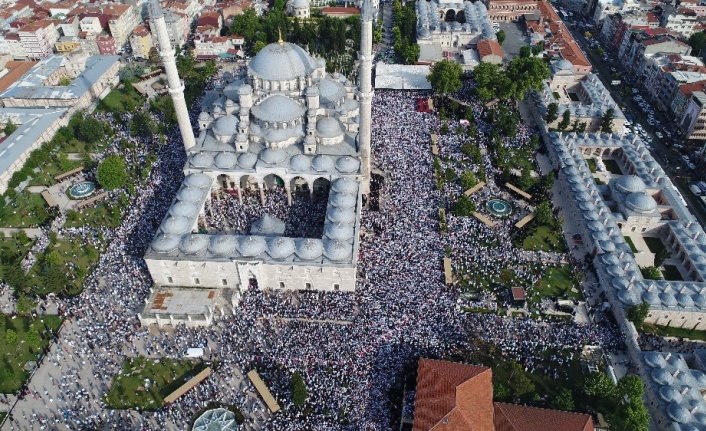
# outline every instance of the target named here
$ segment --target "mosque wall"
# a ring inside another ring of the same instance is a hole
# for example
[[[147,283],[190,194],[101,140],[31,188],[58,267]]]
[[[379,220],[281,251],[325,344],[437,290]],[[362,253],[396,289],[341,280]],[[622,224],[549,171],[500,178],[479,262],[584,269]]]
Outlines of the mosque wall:
[[[706,329],[706,320],[703,319],[703,313],[701,313],[690,311],[681,311],[675,306],[673,310],[655,309],[650,310],[645,321],[647,323],[658,325],[689,329],[704,330]]]

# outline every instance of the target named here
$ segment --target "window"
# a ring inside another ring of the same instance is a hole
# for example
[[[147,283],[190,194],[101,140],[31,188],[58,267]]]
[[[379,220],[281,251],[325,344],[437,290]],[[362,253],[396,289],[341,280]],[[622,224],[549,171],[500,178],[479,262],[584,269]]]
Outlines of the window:
[[[305,282],[305,287],[307,290],[311,290],[312,288],[312,284],[307,282],[306,284]]]
[[[199,285],[200,285],[200,279],[198,278],[194,278],[194,284]]]
[[[173,278],[171,277],[167,277],[168,284],[169,283],[173,283]]]
[[[223,286],[227,286],[228,284],[228,283],[227,279],[222,279],[221,281]]]
[[[340,285],[338,284],[334,284],[333,287],[333,289],[337,291],[340,290]]]
[[[285,289],[285,283],[283,282],[279,282],[279,288],[283,289],[284,287]]]

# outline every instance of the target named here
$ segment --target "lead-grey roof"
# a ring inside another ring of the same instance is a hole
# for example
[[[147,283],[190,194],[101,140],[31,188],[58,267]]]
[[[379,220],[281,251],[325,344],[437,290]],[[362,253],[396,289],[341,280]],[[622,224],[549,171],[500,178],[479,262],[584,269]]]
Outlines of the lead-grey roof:
[[[201,173],[193,173],[186,176],[183,183],[188,186],[203,189],[210,189],[214,181],[208,175]]]
[[[222,256],[228,255],[232,253],[236,249],[237,245],[237,240],[235,236],[229,235],[215,235],[211,237],[209,243],[208,250],[215,255]]]
[[[358,170],[360,166],[360,162],[356,159],[352,157],[348,156],[339,157],[336,162],[336,169],[343,173],[350,173],[354,172]]]
[[[345,131],[344,127],[338,119],[331,117],[322,117],[317,121],[316,125],[317,135],[324,138],[332,138],[337,137],[342,135]]]
[[[243,236],[239,238],[238,245],[238,250],[243,256],[248,257],[252,257],[257,256],[261,254],[266,251],[267,245],[265,240],[263,237],[255,236]]]
[[[203,235],[192,234],[183,236],[179,247],[184,253],[193,254],[197,254],[205,251],[209,244],[209,238]]]
[[[237,163],[238,157],[235,153],[231,152],[219,152],[214,159],[214,162],[217,167],[221,169],[231,169],[235,167]]]
[[[644,183],[639,177],[632,175],[624,175],[616,180],[616,187],[621,191],[625,193],[636,193],[643,192],[647,189]]]
[[[285,230],[285,223],[277,218],[272,216],[267,213],[260,218],[253,222],[251,228],[251,235],[277,236],[282,235]]]
[[[318,239],[307,238],[305,239],[300,239],[296,240],[296,253],[299,258],[305,260],[313,260],[318,258],[322,256],[323,252],[323,244],[322,240]]]
[[[358,190],[358,186],[356,182],[349,178],[345,177],[342,177],[335,180],[331,183],[331,189],[336,192],[343,193],[354,193]]]
[[[252,110],[253,115],[260,120],[270,122],[286,122],[299,119],[304,115],[306,109],[290,98],[279,95],[273,95],[253,107]]]
[[[627,196],[626,201],[626,205],[632,210],[636,212],[643,213],[650,213],[655,211],[657,207],[657,203],[651,196],[644,192],[639,193],[632,193]]]
[[[354,228],[350,224],[342,223],[326,223],[324,230],[324,235],[329,238],[333,240],[346,241],[350,240],[354,235]]]
[[[226,115],[219,118],[216,121],[213,127],[213,131],[218,135],[228,136],[232,135],[236,133],[239,120],[237,116],[231,115]]]
[[[352,251],[352,245],[348,242],[333,240],[324,240],[324,256],[329,259],[333,261],[341,261],[350,258]]]
[[[296,249],[295,242],[292,238],[284,237],[277,237],[271,239],[267,241],[267,253],[274,259],[284,259],[294,254]]]
[[[328,79],[322,79],[318,81],[318,86],[320,98],[320,102],[326,104],[335,104],[343,100],[346,96],[346,91],[345,87],[341,83],[332,81]]]
[[[284,42],[281,46],[277,43],[273,43],[266,46],[252,59],[248,66],[249,72],[263,79],[277,81],[284,81],[311,75],[316,68],[315,61],[300,47],[294,44]]]

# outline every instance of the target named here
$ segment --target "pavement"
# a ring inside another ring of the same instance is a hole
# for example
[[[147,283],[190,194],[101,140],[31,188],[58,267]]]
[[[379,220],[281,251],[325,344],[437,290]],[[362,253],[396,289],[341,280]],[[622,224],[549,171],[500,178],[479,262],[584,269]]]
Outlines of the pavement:
[[[524,23],[512,21],[514,22],[499,22],[499,28],[505,32],[506,38],[502,45],[502,47],[504,54],[504,62],[510,62],[514,56],[519,56],[520,48],[529,44],[529,38],[525,34],[525,27]]]

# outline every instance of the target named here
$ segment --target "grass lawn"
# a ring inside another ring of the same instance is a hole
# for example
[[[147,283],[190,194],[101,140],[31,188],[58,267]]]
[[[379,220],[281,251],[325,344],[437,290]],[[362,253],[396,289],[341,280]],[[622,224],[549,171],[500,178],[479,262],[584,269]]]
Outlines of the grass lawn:
[[[124,90],[112,90],[101,102],[96,109],[96,112],[103,112],[110,113],[114,112],[121,113],[127,112],[124,101],[131,99],[133,106],[141,106],[144,100],[140,94],[135,91],[127,94]]]
[[[162,406],[164,398],[178,388],[188,380],[206,368],[205,364],[189,361],[157,360],[144,358],[126,359],[120,373],[114,377],[111,389],[106,397],[106,402],[109,408],[120,409],[134,408],[139,407],[146,410],[156,410]],[[150,387],[145,390],[145,378],[150,380]]]
[[[620,167],[616,161],[612,159],[603,160],[603,161],[607,171],[611,172],[613,174],[619,175],[623,175],[623,173]]]
[[[587,163],[591,173],[596,173],[597,171],[595,160],[591,159],[586,159],[586,161]]]
[[[72,296],[81,292],[83,288],[83,280],[89,272],[89,259],[86,253],[87,248],[79,245],[74,246],[70,241],[59,240],[53,248],[48,248],[44,253],[48,253],[55,249],[61,258],[59,266],[63,268],[67,268],[67,271],[75,276],[75,279],[69,283],[67,293]],[[37,293],[42,295],[51,293],[50,289],[42,284],[40,279],[44,269],[41,264],[36,264],[29,273],[33,280],[38,286]],[[71,263],[82,270],[84,274],[80,274],[66,267],[66,263]],[[100,255],[96,250],[96,256]]]
[[[638,253],[638,250],[634,244],[631,238],[627,236],[624,236],[624,238],[626,242],[629,246],[633,254]]]
[[[0,219],[0,227],[29,227],[33,225],[37,225],[41,222],[35,215],[33,209],[35,208],[46,207],[46,203],[40,194],[30,193],[26,190],[20,198],[27,201],[27,204],[22,203],[22,207],[27,209],[24,215],[22,210],[18,207],[15,207],[15,202],[10,203],[2,212]]]
[[[523,242],[522,248],[526,250],[534,250],[532,251],[540,250],[550,252],[561,252],[563,244],[560,237],[552,233],[548,226],[539,226],[536,230],[533,235],[526,237]]]
[[[110,210],[108,202],[103,202],[94,207],[84,209],[83,211],[76,213],[78,214],[77,219],[67,220],[65,227],[78,227],[85,226],[96,227],[105,226],[116,227],[120,224],[120,219],[114,219],[111,215],[111,208]],[[113,202],[111,205],[116,205]]]
[[[41,318],[17,317],[13,319],[9,316],[2,316],[4,326],[1,333],[0,352],[2,359],[0,366],[0,393],[15,393],[28,377],[28,373],[23,368],[27,361],[36,361],[38,355],[46,348],[53,336],[47,332],[50,328],[55,334],[61,324],[61,318],[57,316],[43,316],[43,323]],[[35,346],[31,346],[27,339],[31,324],[34,324],[34,329],[38,331],[40,335],[39,343]],[[9,344],[6,340],[8,329],[17,332],[17,344]]]
[[[662,265],[664,266],[664,270],[662,272],[665,280],[672,281],[683,281],[683,278],[680,273],[678,269],[675,265]]]
[[[665,247],[661,239],[659,238],[643,237],[643,239],[651,252],[656,254],[660,252],[661,250],[665,248]]]
[[[578,284],[574,281],[571,266],[564,266],[562,267],[552,267],[548,269],[545,275],[539,282],[539,284],[533,287],[533,293],[538,293],[543,297],[551,297],[549,298],[564,297],[578,299],[582,298]],[[571,290],[576,288],[576,292]]]
[[[646,333],[650,333],[666,337],[670,337],[687,338],[693,340],[697,340],[706,341],[706,331],[692,330],[683,328],[679,328],[643,323],[641,331]]]
[[[598,185],[606,185],[606,183],[600,179],[598,178],[594,178],[594,182]]]

